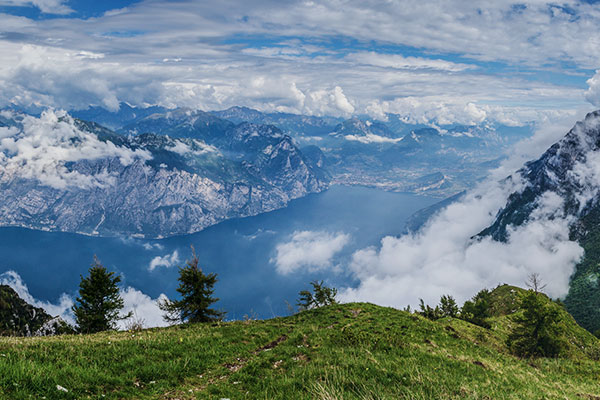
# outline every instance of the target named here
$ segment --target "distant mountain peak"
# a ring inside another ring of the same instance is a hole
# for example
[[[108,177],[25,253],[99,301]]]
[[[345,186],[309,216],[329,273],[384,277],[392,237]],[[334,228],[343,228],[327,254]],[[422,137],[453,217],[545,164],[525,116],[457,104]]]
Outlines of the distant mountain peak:
[[[598,283],[600,276],[600,254],[597,250],[600,246],[600,110],[586,115],[585,119],[577,123],[564,137],[554,144],[538,159],[527,163],[517,173],[517,179],[521,180],[519,188],[510,195],[506,204],[498,213],[493,223],[481,232],[478,236],[490,236],[496,240],[503,241],[508,240],[511,228],[523,225],[537,218],[539,214],[549,212],[548,218],[565,220],[569,227],[569,239],[578,242],[585,250],[584,259],[577,266],[571,278],[570,290],[565,302],[569,310],[581,325],[592,331],[600,328],[600,289]]]

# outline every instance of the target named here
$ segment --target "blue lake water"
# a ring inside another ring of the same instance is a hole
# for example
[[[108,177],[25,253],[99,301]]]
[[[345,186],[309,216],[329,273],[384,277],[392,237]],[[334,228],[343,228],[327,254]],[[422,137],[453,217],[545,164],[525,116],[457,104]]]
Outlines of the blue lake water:
[[[437,199],[410,194],[392,193],[370,188],[335,186],[324,192],[293,201],[286,208],[257,216],[226,221],[195,234],[156,240],[125,238],[98,238],[66,233],[43,232],[20,228],[0,228],[0,273],[10,270],[16,271],[27,285],[31,294],[38,299],[56,302],[62,293],[76,295],[81,274],[85,275],[95,254],[107,268],[122,274],[124,286],[131,286],[155,298],[161,293],[175,297],[178,272],[176,267],[158,267],[153,270],[148,269],[151,259],[178,251],[182,264],[190,255],[190,245],[194,245],[204,272],[217,272],[219,281],[215,287],[215,295],[221,299],[215,306],[226,311],[228,319],[238,319],[247,314],[263,318],[287,314],[286,300],[294,305],[298,291],[308,288],[310,280],[323,279],[337,287],[357,285],[344,269],[354,251],[378,243],[383,236],[401,234],[406,219],[416,211],[436,203]],[[333,264],[341,266],[337,271],[327,270],[312,272],[304,270],[285,275],[278,274],[272,261],[278,244],[289,241],[293,233],[299,231],[320,231],[349,234],[350,242],[333,258]]]

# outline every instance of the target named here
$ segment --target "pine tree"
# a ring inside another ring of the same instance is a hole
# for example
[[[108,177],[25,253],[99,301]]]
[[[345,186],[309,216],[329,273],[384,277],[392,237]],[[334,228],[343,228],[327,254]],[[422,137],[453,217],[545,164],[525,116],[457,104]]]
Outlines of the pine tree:
[[[94,257],[94,262],[89,270],[89,276],[85,278],[81,276],[79,295],[76,299],[76,304],[72,307],[78,327],[78,331],[82,333],[92,333],[114,329],[117,321],[123,319],[129,318],[132,313],[122,316],[118,316],[124,305],[123,299],[120,296],[117,285],[121,280],[120,276],[115,276],[115,272],[109,272],[101,264],[97,257]]]
[[[337,289],[325,286],[324,281],[313,281],[309,283],[313,286],[313,292],[305,290],[299,292],[299,299],[297,303],[298,306],[301,311],[337,303],[336,297],[337,295]]]
[[[532,289],[522,298],[521,305],[524,313],[515,318],[516,326],[508,337],[507,344],[514,354],[523,357],[534,357],[538,356],[547,357],[554,357],[559,354],[563,346],[559,324],[560,318],[560,314],[556,306],[546,300],[544,295],[539,293]]]
[[[192,259],[187,261],[186,267],[179,267],[179,286],[176,290],[181,296],[181,300],[172,300],[166,299],[160,302],[158,307],[166,313],[163,317],[166,321],[171,323],[186,322],[196,323],[213,321],[223,319],[224,313],[210,308],[211,305],[220,299],[212,297],[214,291],[213,287],[217,280],[217,276],[214,272],[206,275],[199,266],[199,260],[192,246]]]
[[[452,296],[448,295],[442,295],[440,301],[440,305],[439,307],[443,316],[448,317],[456,318],[459,312],[459,308],[455,300]]]
[[[434,308],[426,304],[425,304],[423,299],[420,299],[419,309],[418,314],[422,315],[422,316],[431,320],[436,320],[442,318],[443,316],[439,306],[437,306]]]
[[[460,317],[462,319],[485,328],[490,328],[490,324],[486,320],[491,316],[490,309],[490,292],[486,288],[476,294],[472,299],[465,302],[461,310]]]

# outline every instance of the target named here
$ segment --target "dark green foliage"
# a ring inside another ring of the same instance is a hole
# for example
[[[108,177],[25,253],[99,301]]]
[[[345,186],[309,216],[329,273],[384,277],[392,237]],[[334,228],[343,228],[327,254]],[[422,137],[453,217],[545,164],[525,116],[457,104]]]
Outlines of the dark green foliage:
[[[31,306],[21,299],[15,291],[10,286],[0,285],[0,335],[7,336],[30,336],[46,322],[53,318],[42,309]]]
[[[176,290],[181,296],[181,300],[171,300],[167,299],[159,303],[159,307],[165,312],[164,319],[168,322],[172,323],[185,322],[197,323],[202,322],[208,322],[222,319],[225,313],[210,308],[212,304],[220,299],[212,297],[214,292],[213,287],[217,281],[217,276],[215,273],[205,274],[199,266],[199,261],[192,247],[192,259],[187,261],[187,267],[179,267],[179,286]]]
[[[523,357],[554,357],[558,356],[563,346],[561,331],[559,326],[560,318],[559,309],[547,300],[543,294],[537,293],[533,290],[529,290],[523,297],[521,304],[523,312],[515,317],[516,326],[514,327],[507,340],[507,345],[514,354]]]
[[[419,310],[417,313],[431,320],[436,320],[441,318],[448,317],[456,318],[459,312],[459,308],[456,302],[452,296],[448,295],[443,295],[440,299],[440,304],[434,307],[429,306],[424,303],[423,299],[420,299]]]
[[[94,333],[114,329],[117,321],[131,317],[131,313],[121,316],[119,314],[124,305],[123,300],[120,296],[119,289],[117,285],[121,280],[120,276],[116,276],[114,272],[108,272],[106,268],[100,264],[100,261],[95,257],[94,262],[89,270],[89,276],[85,278],[81,276],[79,295],[76,299],[76,303],[72,309],[74,313],[78,327],[79,332],[84,333]]]
[[[483,289],[470,300],[466,301],[463,306],[460,313],[460,318],[464,320],[483,327],[486,328],[490,328],[490,323],[486,320],[491,316],[490,309],[490,293],[488,289]]]
[[[305,290],[299,292],[299,298],[297,304],[301,311],[337,303],[336,298],[338,289],[325,286],[324,281],[312,281],[311,284],[313,288],[313,292]]]
[[[459,308],[455,300],[452,296],[448,295],[442,295],[440,301],[440,305],[439,307],[441,312],[444,317],[450,317],[454,318],[458,316],[459,312]]]
[[[443,315],[438,305],[434,308],[424,303],[423,299],[420,299],[419,310],[417,313],[428,319],[432,320],[436,320],[443,317]]]
[[[570,239],[578,241],[585,251],[584,258],[576,267],[570,283],[569,292],[565,300],[565,306],[579,324],[592,333],[600,328],[600,287],[599,283],[600,273],[600,208],[597,204],[581,219],[573,230]]]

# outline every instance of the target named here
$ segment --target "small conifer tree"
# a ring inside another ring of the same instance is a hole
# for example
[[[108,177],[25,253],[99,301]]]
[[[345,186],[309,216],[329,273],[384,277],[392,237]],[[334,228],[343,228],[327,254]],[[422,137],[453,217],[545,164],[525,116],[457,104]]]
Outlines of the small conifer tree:
[[[108,272],[95,255],[94,262],[89,270],[89,276],[85,278],[81,276],[79,295],[76,299],[76,304],[72,307],[78,327],[78,331],[82,333],[92,333],[114,329],[118,320],[129,318],[131,313],[121,316],[119,314],[125,304],[120,296],[117,285],[121,280],[120,276],[115,276],[115,272]]]
[[[313,288],[313,292],[305,290],[299,292],[299,298],[297,304],[301,311],[337,303],[336,297],[337,295],[337,289],[325,286],[324,281],[314,281],[310,282]]]
[[[460,313],[460,318],[467,321],[485,328],[490,328],[490,323],[486,320],[491,316],[490,309],[490,292],[486,288],[476,294],[472,299],[465,302]]]
[[[516,325],[507,340],[507,344],[514,354],[523,357],[557,357],[563,346],[559,324],[560,316],[558,309],[551,302],[546,300],[544,295],[537,292],[532,288],[524,296],[521,302],[521,306],[523,313],[515,318]]]
[[[173,300],[165,299],[159,302],[160,309],[165,312],[163,317],[168,323],[189,322],[193,323],[214,321],[223,319],[224,313],[210,308],[212,304],[220,299],[212,297],[214,292],[213,286],[217,281],[216,273],[204,274],[200,267],[198,258],[192,246],[192,258],[186,262],[186,267],[179,267],[179,286],[176,290],[181,296],[181,300]]]
[[[418,311],[418,314],[422,315],[422,316],[431,320],[436,320],[442,317],[443,316],[439,306],[435,306],[435,308],[433,308],[427,304],[425,304],[423,299],[420,299],[419,307],[420,311]]]
[[[448,295],[442,295],[440,301],[440,305],[439,307],[443,316],[448,317],[456,318],[459,312],[459,308],[455,300],[452,296]]]

